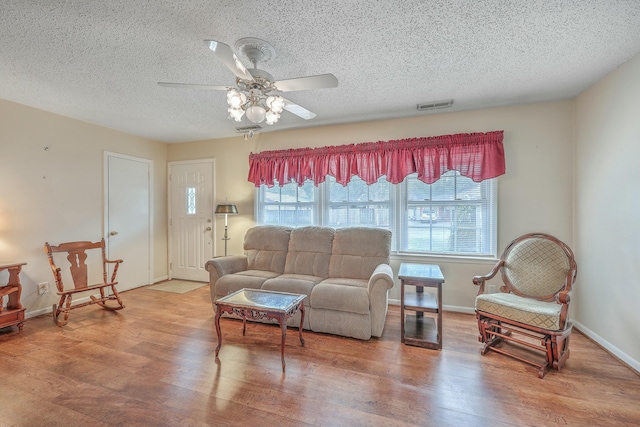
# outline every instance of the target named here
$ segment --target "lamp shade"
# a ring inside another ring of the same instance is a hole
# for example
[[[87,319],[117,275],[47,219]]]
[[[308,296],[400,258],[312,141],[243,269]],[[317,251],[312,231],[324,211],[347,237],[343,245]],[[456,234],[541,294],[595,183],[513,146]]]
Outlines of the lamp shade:
[[[215,210],[215,214],[238,214],[238,212],[237,208],[235,204],[228,204],[224,203],[226,204],[218,204]]]

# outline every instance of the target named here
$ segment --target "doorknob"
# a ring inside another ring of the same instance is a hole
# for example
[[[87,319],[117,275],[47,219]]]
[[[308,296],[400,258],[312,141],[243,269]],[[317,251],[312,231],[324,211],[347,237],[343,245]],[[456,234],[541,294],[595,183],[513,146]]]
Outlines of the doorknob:
[[[108,234],[111,236],[114,236],[118,234],[118,232],[116,231],[112,231]]]
[[[211,231],[212,229],[212,227],[207,227],[206,226],[205,231]]]

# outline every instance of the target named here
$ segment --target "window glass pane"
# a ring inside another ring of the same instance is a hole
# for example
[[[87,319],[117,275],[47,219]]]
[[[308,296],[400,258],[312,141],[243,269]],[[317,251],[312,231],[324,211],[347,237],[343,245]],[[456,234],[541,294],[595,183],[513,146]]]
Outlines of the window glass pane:
[[[417,179],[416,176],[410,176],[405,179],[408,188],[407,191],[407,199],[409,202],[416,201],[427,201],[431,199],[430,191],[430,187]]]
[[[378,182],[373,184],[368,187],[369,195],[368,200],[376,202],[382,201],[386,201],[390,200],[390,190],[391,186],[385,178],[381,178]]]
[[[455,188],[456,190],[457,179],[459,176],[458,172],[454,171],[449,171],[444,173],[439,180],[430,185],[432,193],[432,199],[436,201],[448,201],[456,199]]]
[[[192,215],[196,214],[196,187],[187,187],[186,190],[186,212],[188,215]]]
[[[329,184],[329,193],[330,197],[329,198],[330,202],[345,202],[349,200],[348,191],[347,186],[343,186],[335,181],[336,178],[330,177],[327,181]]]
[[[280,201],[280,187],[276,185],[273,186],[275,187],[269,188],[263,185],[261,188],[264,194],[264,202],[267,203],[279,203]]]

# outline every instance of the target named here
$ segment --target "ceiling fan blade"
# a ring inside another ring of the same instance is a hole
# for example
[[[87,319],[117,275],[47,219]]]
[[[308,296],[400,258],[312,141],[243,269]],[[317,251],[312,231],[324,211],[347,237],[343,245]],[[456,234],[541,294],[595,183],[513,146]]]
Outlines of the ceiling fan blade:
[[[228,86],[207,85],[205,84],[198,84],[176,83],[162,82],[158,82],[158,85],[165,87],[186,88],[200,89],[209,90],[227,90],[232,88]]]
[[[284,92],[328,88],[334,88],[338,86],[338,80],[332,73],[312,76],[288,79],[276,81],[275,85],[279,91]]]
[[[286,98],[283,98],[284,102],[284,109],[306,120],[313,119],[316,115],[316,114],[299,105],[294,103]]]
[[[253,80],[252,76],[244,65],[235,54],[229,45],[213,40],[205,40],[206,44],[231,71],[239,78],[246,80]]]

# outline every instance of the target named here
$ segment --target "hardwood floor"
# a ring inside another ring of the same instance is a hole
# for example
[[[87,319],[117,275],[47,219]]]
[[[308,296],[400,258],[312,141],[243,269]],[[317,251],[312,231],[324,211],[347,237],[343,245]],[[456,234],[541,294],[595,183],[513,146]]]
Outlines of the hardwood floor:
[[[544,379],[538,379],[534,368],[496,353],[481,356],[474,315],[445,312],[443,351],[438,351],[400,345],[399,309],[390,307],[383,338],[363,341],[304,331],[306,346],[301,347],[295,329],[289,329],[286,346],[286,375],[281,372],[279,327],[250,323],[243,338],[241,321],[222,318],[223,343],[218,361],[213,356],[217,341],[207,286],[184,294],[169,293],[142,288],[122,293],[126,309],[113,314],[94,306],[73,310],[65,328],[55,326],[50,315],[27,320],[22,333],[0,333],[0,426],[197,426],[256,425],[279,426],[429,426],[517,426],[596,425],[609,426],[640,425],[640,377],[579,333],[572,334],[570,358],[562,372],[550,371]]]

